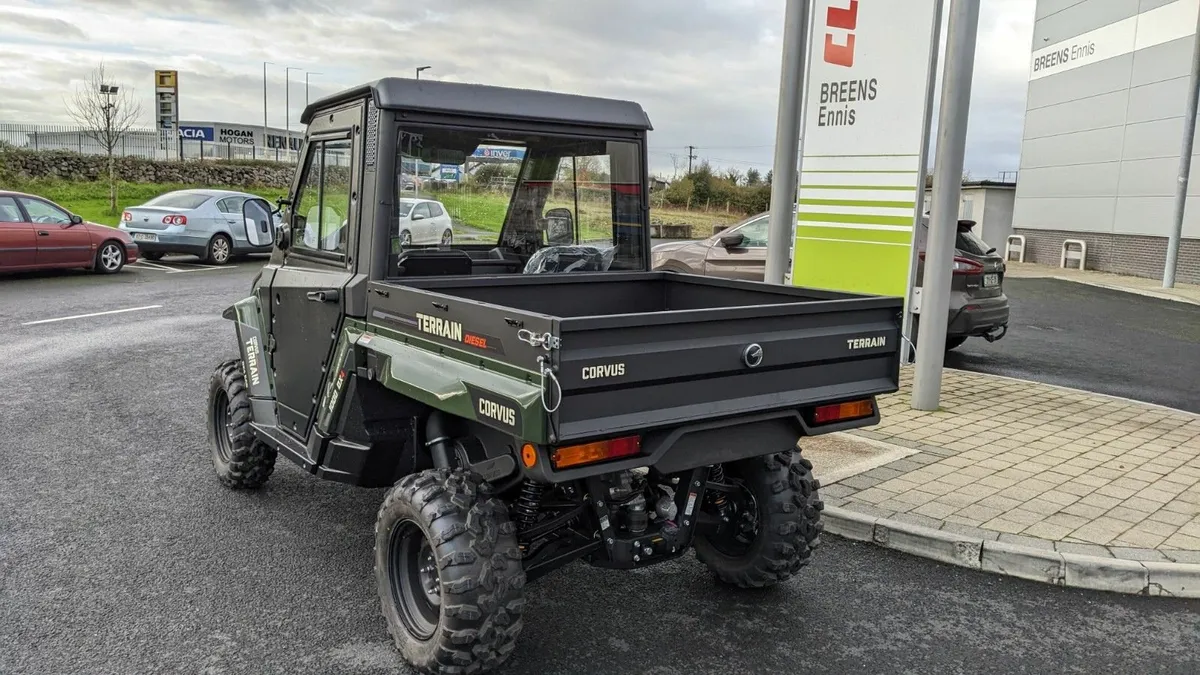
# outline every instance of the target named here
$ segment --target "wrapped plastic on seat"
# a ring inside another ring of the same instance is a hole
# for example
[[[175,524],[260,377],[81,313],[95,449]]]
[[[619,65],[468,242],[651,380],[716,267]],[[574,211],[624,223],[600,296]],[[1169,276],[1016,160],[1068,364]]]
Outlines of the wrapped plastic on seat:
[[[616,248],[611,246],[603,249],[593,246],[574,245],[570,246],[550,246],[539,249],[531,256],[522,273],[528,274],[607,271],[614,260]]]

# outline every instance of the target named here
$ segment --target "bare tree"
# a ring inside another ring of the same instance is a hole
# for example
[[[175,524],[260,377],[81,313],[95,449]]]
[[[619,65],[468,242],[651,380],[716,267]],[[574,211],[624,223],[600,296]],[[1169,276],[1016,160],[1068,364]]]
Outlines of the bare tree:
[[[85,136],[94,140],[103,148],[108,159],[109,205],[109,215],[117,215],[117,192],[114,163],[115,151],[125,137],[135,126],[141,115],[141,106],[129,87],[121,87],[114,83],[106,73],[105,65],[102,60],[89,74],[84,83],[78,87],[72,99],[67,102],[68,112],[78,125],[83,127]]]
[[[670,155],[673,167],[672,180],[678,179],[681,168],[682,159],[679,155],[674,153],[670,153]]]

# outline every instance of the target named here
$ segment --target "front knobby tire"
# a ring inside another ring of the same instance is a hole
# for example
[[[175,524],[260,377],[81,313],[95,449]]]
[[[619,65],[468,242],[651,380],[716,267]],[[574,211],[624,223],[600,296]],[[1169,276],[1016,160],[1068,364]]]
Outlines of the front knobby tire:
[[[236,489],[253,489],[262,486],[273,472],[277,453],[273,448],[256,439],[251,424],[252,420],[250,398],[240,360],[229,360],[219,365],[210,378],[208,414],[208,433],[214,467],[219,480],[228,487]]]
[[[787,580],[810,562],[814,549],[818,547],[823,526],[821,515],[824,506],[818,495],[819,481],[813,476],[811,463],[796,450],[752,458],[725,465],[726,480],[742,488],[729,496],[738,506],[730,524],[717,533],[696,539],[695,548],[697,556],[723,582],[742,588],[765,588]]]
[[[501,664],[511,655],[522,628],[524,574],[514,525],[509,520],[506,507],[479,478],[462,470],[432,469],[407,476],[390,489],[378,513],[376,528],[375,571],[383,614],[398,650],[409,664],[424,672],[444,675],[488,672]]]

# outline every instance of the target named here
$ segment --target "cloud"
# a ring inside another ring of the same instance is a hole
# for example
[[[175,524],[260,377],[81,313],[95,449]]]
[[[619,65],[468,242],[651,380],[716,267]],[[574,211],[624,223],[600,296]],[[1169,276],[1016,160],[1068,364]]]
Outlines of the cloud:
[[[88,38],[78,26],[64,19],[47,16],[42,16],[0,9],[0,25],[19,26],[24,32],[48,36],[58,39],[75,39],[84,40]]]
[[[181,115],[189,119],[261,124],[263,116],[263,61],[269,61],[266,89],[270,124],[282,126],[286,116],[296,128],[305,97],[304,71],[311,72],[309,94],[312,99],[386,75],[409,76],[417,65],[432,65],[421,77],[634,99],[645,107],[655,127],[651,143],[653,170],[671,175],[673,155],[686,158],[688,144],[718,167],[770,169],[778,91],[783,4],[775,0],[574,0],[443,0],[418,6],[387,0],[336,1],[310,0],[15,0],[15,12],[34,17],[36,24],[0,20],[0,66],[7,96],[0,98],[0,121],[68,123],[61,99],[102,56],[113,73],[139,92],[147,116],[153,109],[153,69],[166,68],[180,71]],[[979,177],[1017,165],[1034,0],[984,0],[967,164]],[[82,32],[64,42],[62,29],[46,33],[56,21]],[[285,91],[284,74],[289,65],[291,85]]]

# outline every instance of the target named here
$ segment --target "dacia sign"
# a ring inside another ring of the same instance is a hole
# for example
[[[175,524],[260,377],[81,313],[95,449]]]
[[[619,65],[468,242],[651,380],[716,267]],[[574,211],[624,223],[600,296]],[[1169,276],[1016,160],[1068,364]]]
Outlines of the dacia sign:
[[[183,140],[194,141],[214,141],[215,136],[213,127],[197,126],[179,126],[179,135]]]

